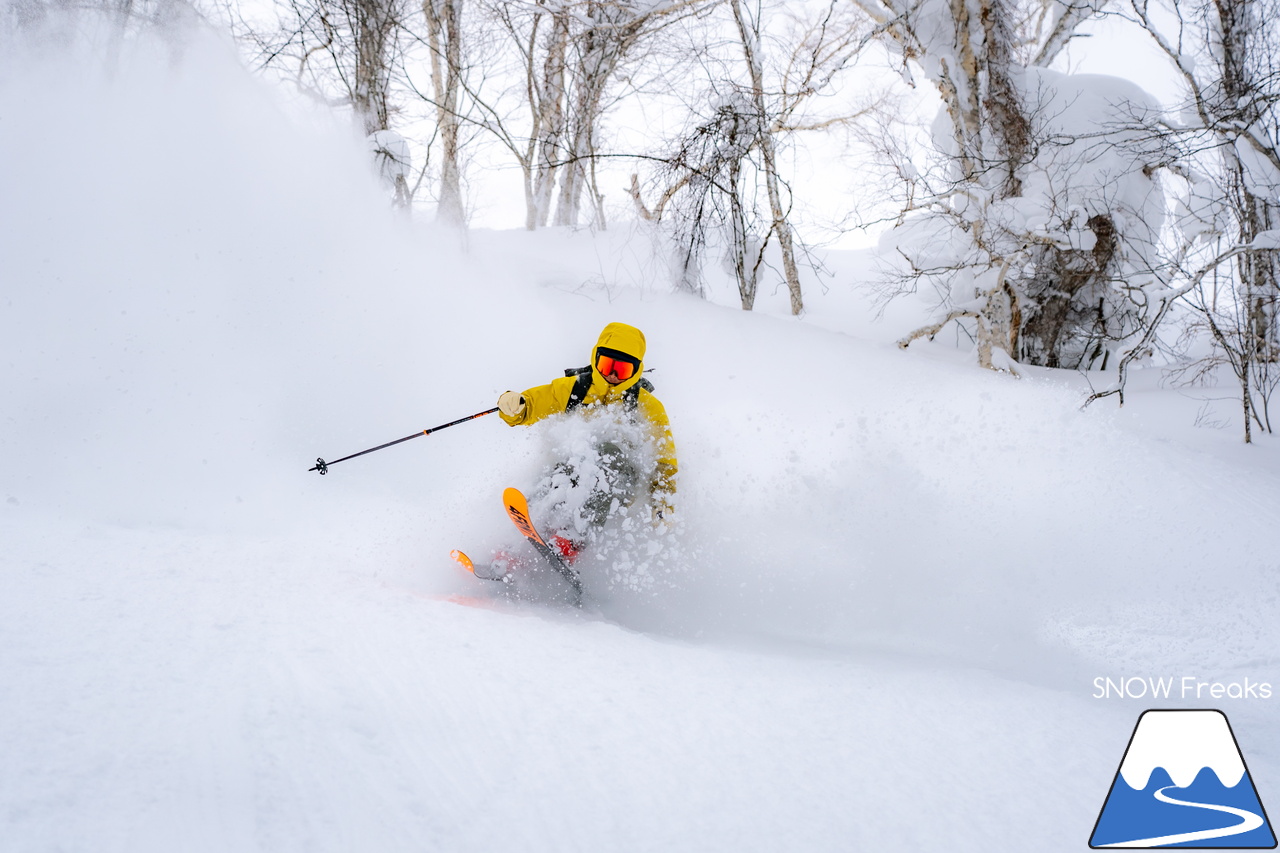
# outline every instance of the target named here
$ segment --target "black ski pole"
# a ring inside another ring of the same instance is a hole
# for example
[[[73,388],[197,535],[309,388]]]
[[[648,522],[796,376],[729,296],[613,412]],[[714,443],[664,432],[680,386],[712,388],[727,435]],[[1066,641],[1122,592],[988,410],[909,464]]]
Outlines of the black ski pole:
[[[488,410],[464,417],[454,421],[427,429],[399,439],[328,462],[321,458],[317,458],[317,464],[307,471],[317,471],[322,475],[327,474],[328,467],[335,464],[401,443],[420,436],[429,435],[440,430],[472,420],[498,411],[497,406]]]

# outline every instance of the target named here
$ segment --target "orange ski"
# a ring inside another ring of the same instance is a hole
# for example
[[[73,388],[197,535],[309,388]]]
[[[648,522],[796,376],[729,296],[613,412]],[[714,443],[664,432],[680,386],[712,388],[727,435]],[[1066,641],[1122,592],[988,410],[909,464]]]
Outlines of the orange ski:
[[[548,547],[530,520],[527,499],[517,488],[509,487],[504,491],[503,498],[504,507],[513,522],[523,535],[533,543],[544,547]]]
[[[560,555],[545,542],[531,521],[527,499],[518,489],[512,487],[505,490],[503,496],[504,508],[514,524],[550,566],[565,578],[573,587],[575,594],[575,603],[581,605],[582,586],[578,574],[561,559]]]
[[[464,552],[455,549],[450,552],[450,557],[456,562],[470,573],[475,575],[475,568],[472,560]]]
[[[456,549],[450,552],[451,558],[459,565],[477,578],[485,580],[500,581],[508,581],[510,577],[510,563],[506,564],[506,569],[500,574],[493,574],[494,570],[497,566],[496,560],[487,564],[482,563],[478,568],[469,556],[460,550]]]

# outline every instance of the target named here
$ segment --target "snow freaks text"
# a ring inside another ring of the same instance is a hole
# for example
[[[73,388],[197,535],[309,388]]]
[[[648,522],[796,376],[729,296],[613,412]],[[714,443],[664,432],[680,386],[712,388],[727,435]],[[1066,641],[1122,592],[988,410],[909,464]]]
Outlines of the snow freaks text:
[[[1100,677],[1094,678],[1092,698],[1099,699],[1234,699],[1271,699],[1273,694],[1272,685],[1268,682],[1255,681],[1247,677],[1240,680],[1227,682],[1207,681],[1194,676],[1168,677],[1134,676],[1117,678]]]

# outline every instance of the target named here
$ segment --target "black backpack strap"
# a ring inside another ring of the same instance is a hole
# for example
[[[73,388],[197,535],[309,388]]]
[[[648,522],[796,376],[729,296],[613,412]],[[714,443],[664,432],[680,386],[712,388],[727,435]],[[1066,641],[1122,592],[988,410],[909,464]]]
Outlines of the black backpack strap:
[[[624,393],[624,405],[628,411],[633,412],[637,409],[638,403],[638,397],[641,389],[651,393],[654,391],[654,386],[646,378],[641,378],[639,382],[627,389]]]
[[[581,404],[588,392],[592,382],[592,371],[591,366],[586,367],[565,369],[565,377],[577,376],[577,378],[569,397],[565,411],[573,411]]]

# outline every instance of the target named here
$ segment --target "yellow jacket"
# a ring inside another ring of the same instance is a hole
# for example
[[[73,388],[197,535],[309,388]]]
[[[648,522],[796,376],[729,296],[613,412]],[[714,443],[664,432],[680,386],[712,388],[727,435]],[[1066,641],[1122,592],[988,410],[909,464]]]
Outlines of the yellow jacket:
[[[643,333],[635,327],[620,323],[611,323],[604,328],[591,354],[591,383],[580,405],[586,407],[601,405],[623,405],[627,390],[641,382],[646,345]],[[653,488],[655,493],[674,494],[677,465],[674,443],[667,414],[662,404],[645,386],[638,388],[636,408],[650,426],[657,453],[657,471]],[[503,421],[512,426],[532,424],[551,415],[565,412],[577,380],[576,376],[566,376],[521,392],[526,406],[519,416],[512,417],[500,412]],[[602,347],[619,351],[640,359],[640,366],[630,378],[613,386],[596,369],[597,350]]]

